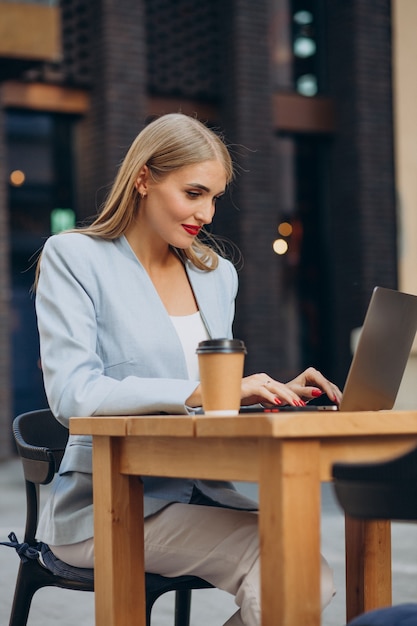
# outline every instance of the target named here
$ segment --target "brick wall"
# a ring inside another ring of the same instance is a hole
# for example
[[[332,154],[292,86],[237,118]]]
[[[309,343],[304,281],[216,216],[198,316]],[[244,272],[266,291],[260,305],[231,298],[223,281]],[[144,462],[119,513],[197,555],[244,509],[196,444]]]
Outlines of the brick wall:
[[[329,204],[327,217],[330,236],[329,247],[328,301],[327,306],[329,331],[332,338],[332,353],[333,367],[342,382],[351,357],[349,343],[351,328],[361,325],[372,288],[377,284],[392,288],[397,286],[396,220],[393,140],[391,53],[391,29],[390,0],[336,2],[326,0],[328,44],[328,92],[336,100],[337,128],[330,152]]]
[[[247,344],[248,352],[246,363],[248,372],[267,371],[272,375],[279,375],[287,362],[285,326],[282,322],[284,307],[280,306],[282,284],[276,255],[272,252],[272,243],[276,236],[278,205],[279,201],[274,194],[274,173],[272,107],[272,84],[267,33],[269,22],[269,2],[264,0],[255,3],[248,0],[237,0],[233,3],[227,3],[223,20],[224,61],[223,90],[224,95],[222,119],[229,141],[237,146],[233,149],[240,170],[233,191],[233,207],[229,219],[231,235],[238,245],[243,255],[244,264],[240,274],[240,290],[238,295],[235,334],[242,337]]]
[[[80,126],[77,151],[78,180],[80,211],[81,216],[91,216],[101,203],[109,186],[113,181],[117,167],[134,137],[142,127],[146,114],[146,67],[144,13],[143,2],[136,0],[92,0],[92,13],[95,17],[91,25],[92,30],[91,43],[91,110]]]

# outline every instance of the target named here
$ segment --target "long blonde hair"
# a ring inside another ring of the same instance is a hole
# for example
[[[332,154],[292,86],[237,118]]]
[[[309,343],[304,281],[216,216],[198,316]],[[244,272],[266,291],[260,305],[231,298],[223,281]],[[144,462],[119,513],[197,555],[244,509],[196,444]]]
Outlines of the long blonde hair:
[[[189,165],[209,160],[218,160],[224,167],[228,184],[232,181],[234,174],[231,156],[222,138],[196,119],[180,113],[164,115],[154,120],[139,133],[131,145],[120,167],[112,187],[100,213],[91,225],[76,230],[91,236],[110,240],[118,238],[125,233],[134,220],[139,210],[141,197],[135,186],[138,174],[145,164],[148,168],[151,176],[157,182],[174,170]],[[196,238],[190,248],[176,251],[183,260],[188,259],[199,269],[208,270],[215,269],[218,262],[217,255],[213,248]],[[210,239],[206,232],[206,239]]]

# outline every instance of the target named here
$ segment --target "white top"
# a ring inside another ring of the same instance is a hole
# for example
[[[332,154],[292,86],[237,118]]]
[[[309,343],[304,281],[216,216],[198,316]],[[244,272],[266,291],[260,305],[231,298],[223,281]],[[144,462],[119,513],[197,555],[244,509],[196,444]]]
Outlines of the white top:
[[[210,338],[199,311],[198,311],[192,315],[178,316],[170,316],[172,322],[176,330],[182,345],[185,357],[190,380],[199,380],[198,358],[196,353],[196,349],[199,342]]]

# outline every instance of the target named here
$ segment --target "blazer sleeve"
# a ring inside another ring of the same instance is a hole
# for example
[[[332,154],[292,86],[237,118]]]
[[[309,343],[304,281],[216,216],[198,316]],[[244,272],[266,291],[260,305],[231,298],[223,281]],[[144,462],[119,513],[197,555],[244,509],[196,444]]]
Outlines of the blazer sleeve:
[[[57,235],[46,242],[40,262],[40,274],[36,295],[36,308],[40,340],[42,368],[46,393],[50,407],[57,419],[67,426],[71,416],[144,414],[162,411],[170,413],[186,413],[185,400],[196,387],[196,382],[185,379],[128,375],[120,380],[106,375],[104,365],[97,351],[97,312],[95,306],[97,295],[95,291],[100,289],[94,276],[90,276],[91,266],[77,248],[75,239],[68,246],[63,235]],[[87,237],[76,233],[75,237]]]

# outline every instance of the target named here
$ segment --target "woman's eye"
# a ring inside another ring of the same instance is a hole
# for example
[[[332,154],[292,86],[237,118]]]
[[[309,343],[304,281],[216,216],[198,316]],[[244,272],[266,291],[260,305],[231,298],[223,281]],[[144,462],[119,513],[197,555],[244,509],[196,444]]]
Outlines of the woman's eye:
[[[200,196],[201,194],[200,192],[188,191],[187,190],[187,195],[191,198],[196,198]]]

